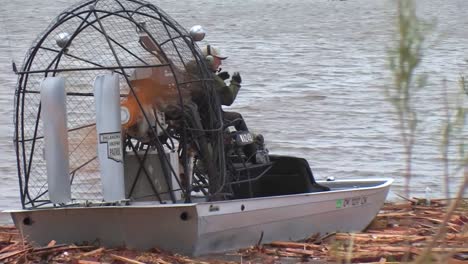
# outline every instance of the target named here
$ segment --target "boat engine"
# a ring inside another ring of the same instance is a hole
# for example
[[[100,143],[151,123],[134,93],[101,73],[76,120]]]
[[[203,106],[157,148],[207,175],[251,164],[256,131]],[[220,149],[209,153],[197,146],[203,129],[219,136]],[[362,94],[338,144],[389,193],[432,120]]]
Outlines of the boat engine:
[[[262,134],[258,134],[256,135],[248,131],[237,131],[233,126],[229,126],[229,127],[225,129],[225,147],[226,155],[232,163],[242,163],[246,164],[251,163],[262,164],[266,164],[270,162],[268,153],[269,152],[265,145],[264,138]]]

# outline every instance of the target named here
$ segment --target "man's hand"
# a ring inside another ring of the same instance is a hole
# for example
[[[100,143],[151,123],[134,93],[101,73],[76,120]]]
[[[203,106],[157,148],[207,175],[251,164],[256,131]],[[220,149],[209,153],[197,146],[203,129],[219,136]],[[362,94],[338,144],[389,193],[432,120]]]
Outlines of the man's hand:
[[[218,78],[219,76],[223,81],[228,79],[230,78],[230,74],[228,72],[224,71],[225,72],[221,72],[218,74]]]
[[[233,77],[232,75],[232,80],[233,80],[240,84],[242,81],[241,77],[239,72],[234,72]]]

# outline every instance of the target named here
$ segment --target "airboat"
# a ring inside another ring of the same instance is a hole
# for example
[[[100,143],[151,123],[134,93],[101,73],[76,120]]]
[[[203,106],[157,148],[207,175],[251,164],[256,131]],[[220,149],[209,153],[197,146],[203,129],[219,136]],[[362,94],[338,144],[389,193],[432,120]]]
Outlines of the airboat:
[[[237,131],[225,120],[210,70],[197,44],[205,35],[203,28],[197,25],[187,31],[157,6],[141,0],[87,0],[77,4],[60,14],[32,45],[21,67],[13,69],[19,77],[15,95],[14,134],[22,210],[9,210],[16,226],[33,245],[45,245],[52,240],[62,243],[97,244],[110,247],[123,246],[144,250],[155,247],[189,255],[199,255],[236,249],[262,242],[303,239],[316,233],[361,231],[371,222],[385,201],[392,179],[380,179],[316,181],[305,158],[269,154],[262,136],[243,131]],[[246,146],[255,146],[254,158],[243,151]]]

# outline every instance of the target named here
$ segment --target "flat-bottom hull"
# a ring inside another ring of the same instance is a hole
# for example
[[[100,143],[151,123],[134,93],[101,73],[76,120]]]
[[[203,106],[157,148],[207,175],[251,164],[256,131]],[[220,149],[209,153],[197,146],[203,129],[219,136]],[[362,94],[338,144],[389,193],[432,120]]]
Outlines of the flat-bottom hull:
[[[361,231],[370,223],[383,205],[392,181],[388,179],[356,180],[325,182],[319,182],[331,188],[329,192],[312,193],[225,201],[184,204],[135,204],[126,206],[76,207],[10,211],[15,224],[27,239],[37,245],[45,245],[52,240],[62,243],[96,243],[110,247],[123,246],[144,250],[155,247],[189,255],[201,255],[240,248],[255,244],[260,240],[265,243],[277,240],[297,240],[306,238],[315,233],[324,234],[337,231],[346,232]]]

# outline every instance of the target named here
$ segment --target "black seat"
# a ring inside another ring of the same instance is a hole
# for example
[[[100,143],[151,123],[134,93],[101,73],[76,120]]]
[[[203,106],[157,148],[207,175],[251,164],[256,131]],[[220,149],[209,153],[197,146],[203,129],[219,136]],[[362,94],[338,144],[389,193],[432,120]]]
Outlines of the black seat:
[[[270,155],[270,159],[272,163],[272,167],[261,177],[257,180],[233,185],[234,197],[239,198],[262,197],[294,194],[329,191],[329,187],[322,186],[316,183],[314,176],[306,159],[294,157]]]

